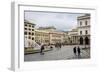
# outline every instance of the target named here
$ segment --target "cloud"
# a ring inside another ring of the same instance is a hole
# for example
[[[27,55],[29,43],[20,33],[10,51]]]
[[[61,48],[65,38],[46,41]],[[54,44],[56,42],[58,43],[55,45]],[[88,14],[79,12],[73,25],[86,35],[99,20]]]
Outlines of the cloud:
[[[36,24],[36,28],[41,27],[49,26],[53,26],[57,28],[57,30],[67,31],[72,29],[72,28],[77,26],[77,17],[81,15],[84,15],[82,14],[77,14],[73,13],[75,14],[69,13],[61,13],[47,12],[38,12],[30,11],[26,11],[25,14],[25,19]]]

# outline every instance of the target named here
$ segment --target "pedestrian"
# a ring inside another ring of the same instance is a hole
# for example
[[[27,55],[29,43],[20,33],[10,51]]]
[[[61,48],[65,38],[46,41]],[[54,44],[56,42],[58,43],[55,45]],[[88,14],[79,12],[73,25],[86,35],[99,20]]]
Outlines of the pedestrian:
[[[60,42],[59,45],[60,49],[62,46],[62,44]]]
[[[55,43],[55,48],[57,48],[57,43]]]
[[[77,50],[78,54],[78,57],[80,57],[80,53],[81,53],[79,46],[78,46]]]
[[[40,54],[43,55],[44,55],[43,51],[44,49],[44,45],[42,45],[40,50]]]
[[[60,50],[61,46],[60,42],[59,44],[58,42],[57,45],[58,50]]]
[[[74,46],[73,51],[76,56],[76,47],[75,48]]]
[[[53,50],[53,46],[51,44],[50,49]]]

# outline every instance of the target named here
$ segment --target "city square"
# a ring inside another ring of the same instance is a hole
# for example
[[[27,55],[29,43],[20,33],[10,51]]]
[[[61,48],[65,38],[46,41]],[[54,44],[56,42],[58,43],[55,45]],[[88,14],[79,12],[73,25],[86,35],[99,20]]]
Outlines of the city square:
[[[83,47],[85,46],[80,46],[81,47],[81,53],[80,57],[79,57],[73,53],[73,48],[74,46],[78,46],[79,45],[71,45],[67,46],[63,46],[63,47],[59,49],[60,48],[53,48],[53,50],[46,52],[44,52],[44,55],[42,55],[39,53],[31,54],[25,55],[24,60],[27,61],[42,61],[55,60],[64,60],[69,59],[67,60],[71,59],[69,60],[78,59],[89,59],[90,57],[90,50],[88,49],[83,50],[82,47]]]
[[[90,47],[90,16],[92,15],[88,14],[80,14],[62,13],[53,13],[47,12],[49,13],[43,12],[27,12],[26,10],[25,14],[24,27],[24,61],[28,62],[29,61],[41,61],[58,60],[65,60],[82,59],[89,59],[91,58],[90,51],[91,50]],[[46,19],[41,19],[41,17],[48,18]],[[40,17],[38,16],[38,15],[42,16]],[[68,20],[70,21],[66,21],[66,19]],[[55,20],[53,19],[54,17],[55,19]],[[33,20],[34,18],[34,22]]]

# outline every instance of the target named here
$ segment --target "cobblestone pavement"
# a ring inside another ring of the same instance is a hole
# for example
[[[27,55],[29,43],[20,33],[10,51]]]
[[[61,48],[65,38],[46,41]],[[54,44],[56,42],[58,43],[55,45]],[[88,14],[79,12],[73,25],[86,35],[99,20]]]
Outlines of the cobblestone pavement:
[[[81,49],[81,55],[79,57],[76,55],[74,55],[73,51],[73,47],[78,45],[72,45],[70,46],[62,46],[62,48],[53,48],[53,50],[52,51],[44,52],[44,55],[40,55],[40,53],[33,54],[29,54],[24,56],[24,61],[42,61],[55,60],[63,60],[76,59],[86,59],[90,58],[90,51],[88,52],[84,50]],[[83,47],[81,46],[80,46],[81,48]]]

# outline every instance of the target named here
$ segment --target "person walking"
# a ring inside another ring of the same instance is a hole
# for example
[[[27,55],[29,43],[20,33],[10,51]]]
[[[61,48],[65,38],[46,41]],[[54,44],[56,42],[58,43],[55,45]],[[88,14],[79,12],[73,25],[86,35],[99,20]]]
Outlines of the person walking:
[[[81,53],[79,46],[78,46],[77,50],[78,54],[78,57],[80,57],[80,53]]]
[[[62,46],[62,44],[60,42],[59,45],[60,49]]]
[[[61,48],[61,43],[58,43],[58,50],[62,49]]]
[[[74,47],[73,50],[74,55],[76,56],[76,47]]]
[[[40,50],[40,54],[43,55],[44,55],[43,51],[44,49],[44,45],[42,45]]]
[[[50,50],[53,50],[53,46],[51,44],[50,46]]]

